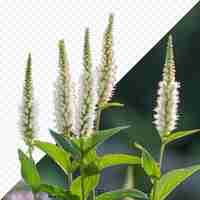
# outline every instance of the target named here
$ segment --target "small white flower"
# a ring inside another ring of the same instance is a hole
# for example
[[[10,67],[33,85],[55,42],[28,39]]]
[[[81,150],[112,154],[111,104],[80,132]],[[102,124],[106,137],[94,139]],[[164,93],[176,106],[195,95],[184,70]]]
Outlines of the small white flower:
[[[175,80],[175,66],[173,48],[172,40],[172,36],[170,35],[168,39],[167,50],[166,55],[166,59],[163,72],[163,79],[159,84],[157,103],[157,107],[153,110],[155,111],[154,118],[155,119],[154,124],[155,124],[158,131],[161,136],[167,134],[168,134],[176,128],[178,118],[178,114],[179,92],[178,90],[180,86],[180,83]]]

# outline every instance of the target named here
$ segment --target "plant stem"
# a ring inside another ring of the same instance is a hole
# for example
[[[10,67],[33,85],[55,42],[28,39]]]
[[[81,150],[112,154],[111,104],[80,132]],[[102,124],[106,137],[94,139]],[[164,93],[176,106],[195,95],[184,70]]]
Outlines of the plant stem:
[[[125,183],[124,185],[124,189],[131,189],[135,188],[135,180],[134,171],[134,167],[132,166],[128,166],[127,170]],[[134,198],[126,197],[126,198],[122,200],[135,200]]]
[[[161,144],[160,157],[159,163],[160,167],[160,170],[162,170],[162,165],[164,154],[165,149],[166,145],[167,144],[163,143]]]
[[[33,154],[32,156],[33,150],[31,146],[29,146],[28,149],[29,158],[32,160],[33,160]]]
[[[96,130],[99,130],[100,126],[101,114],[102,111],[101,108],[98,108],[96,122]]]
[[[81,186],[82,200],[86,200],[85,197],[84,182],[84,161],[83,163],[84,156],[84,152],[83,148],[84,142],[82,137],[81,135],[80,141],[81,155],[80,171],[81,181]]]
[[[162,142],[161,145],[160,154],[159,163],[159,167],[162,174],[162,166],[164,154],[165,149],[166,145],[166,144]],[[153,187],[153,191],[152,200],[157,200],[155,199],[156,197],[156,192],[157,184],[158,180],[156,178],[154,181]]]
[[[37,196],[35,195],[38,194],[32,191],[33,199],[33,200],[37,200]]]
[[[69,172],[67,176],[66,175],[66,180],[68,187],[69,188],[73,180],[73,173]],[[66,127],[65,126],[63,135],[65,139],[68,139],[70,135],[70,132],[68,128]],[[71,163],[72,165],[72,160]]]
[[[153,191],[152,200],[156,200],[156,194],[157,184],[157,180],[154,180],[153,189]]]
[[[33,148],[30,146],[29,145],[28,150],[29,158],[33,161],[34,161],[33,158],[33,154],[32,156],[33,152]],[[33,191],[32,190],[33,200],[37,200],[37,195],[36,197],[37,193]]]
[[[91,199],[93,200],[97,199],[96,198],[95,188],[92,190],[92,194]]]
[[[68,175],[68,188],[70,186],[73,180],[73,175],[74,174],[70,173]]]
[[[100,128],[101,115],[102,109],[100,108],[99,107],[97,111],[96,124],[96,130],[98,131]],[[96,196],[95,187],[92,191],[92,195],[91,196],[92,200],[95,200],[96,198]]]
[[[82,200],[85,200],[85,191],[84,191],[84,177],[81,175],[81,190],[82,190]],[[82,170],[81,170],[82,171]],[[82,173],[82,172],[81,172]]]

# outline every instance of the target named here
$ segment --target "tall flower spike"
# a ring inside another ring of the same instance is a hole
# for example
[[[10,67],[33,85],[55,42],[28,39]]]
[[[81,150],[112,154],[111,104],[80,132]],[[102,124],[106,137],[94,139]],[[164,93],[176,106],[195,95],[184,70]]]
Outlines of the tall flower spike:
[[[102,62],[100,66],[97,70],[98,70],[98,95],[98,105],[100,105],[106,103],[111,99],[116,81],[117,66],[114,64],[113,55],[113,17],[112,13],[109,17],[109,23],[104,34],[103,44],[102,57]]]
[[[31,55],[30,53],[28,57],[27,64],[25,74],[24,86],[23,91],[23,96],[21,109],[20,124],[21,132],[25,143],[29,148],[30,155],[33,149],[32,142],[35,136],[35,118],[34,113],[33,94],[32,75],[32,64]]]
[[[72,130],[72,127],[74,123],[74,91],[73,87],[74,87],[73,83],[72,83],[69,69],[69,65],[65,48],[65,45],[64,40],[60,40],[59,43],[59,73],[55,86],[55,94],[54,98],[55,102],[55,117],[56,127],[59,133],[62,133],[66,137],[70,135]]]
[[[154,117],[155,119],[154,124],[155,124],[158,131],[161,136],[168,134],[176,128],[178,116],[177,111],[178,113],[179,93],[178,88],[180,87],[180,83],[175,80],[175,65],[173,49],[172,37],[173,36],[169,35],[168,40],[166,52],[166,58],[163,73],[163,78],[159,85],[157,102],[157,106],[155,109],[155,113]]]
[[[92,68],[91,57],[90,47],[89,40],[89,29],[86,29],[84,41],[84,48],[83,65],[84,69],[81,75],[79,84],[79,99],[77,107],[78,109],[77,113],[78,113],[77,119],[76,123],[77,127],[76,133],[79,135],[88,135],[92,134],[94,126],[96,101],[95,89],[94,84]]]

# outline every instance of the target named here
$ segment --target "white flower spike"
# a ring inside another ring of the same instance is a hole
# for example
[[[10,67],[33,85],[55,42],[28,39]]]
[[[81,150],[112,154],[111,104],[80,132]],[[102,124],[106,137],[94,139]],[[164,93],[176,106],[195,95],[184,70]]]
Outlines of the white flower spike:
[[[79,100],[77,103],[77,107],[76,130],[76,134],[78,135],[87,136],[93,133],[95,116],[96,103],[97,103],[95,90],[95,86],[93,76],[90,47],[89,40],[89,29],[86,29],[85,36],[84,47],[83,66],[84,68],[80,78],[79,85]]]
[[[59,43],[59,73],[55,86],[55,94],[54,98],[55,104],[55,119],[57,131],[62,134],[66,137],[71,135],[71,133],[74,123],[74,111],[75,107],[74,102],[74,86],[72,82],[70,72],[68,60],[65,48],[65,45],[64,40],[60,40]]]
[[[104,34],[103,44],[102,57],[102,62],[100,66],[97,70],[98,76],[98,105],[101,105],[106,103],[110,100],[113,94],[114,88],[116,81],[117,67],[114,63],[113,54],[113,15],[111,14],[109,18],[109,23]]]
[[[36,135],[36,126],[37,128],[35,121],[36,123],[35,108],[33,94],[32,74],[32,63],[31,54],[29,54],[28,57],[26,69],[25,74],[25,78],[24,82],[23,93],[22,104],[20,108],[21,115],[20,116],[20,127],[23,139],[25,143],[28,147],[30,156],[32,157],[32,155],[33,147],[32,142]]]
[[[179,93],[178,88],[180,87],[180,83],[175,80],[175,72],[176,74],[175,65],[173,47],[172,37],[173,36],[169,35],[168,40],[166,54],[166,58],[163,73],[163,78],[159,85],[157,102],[157,106],[154,111],[155,111],[154,118],[155,119],[154,123],[156,126],[156,128],[161,136],[161,137],[167,134],[168,134],[176,128],[178,117],[178,113]]]

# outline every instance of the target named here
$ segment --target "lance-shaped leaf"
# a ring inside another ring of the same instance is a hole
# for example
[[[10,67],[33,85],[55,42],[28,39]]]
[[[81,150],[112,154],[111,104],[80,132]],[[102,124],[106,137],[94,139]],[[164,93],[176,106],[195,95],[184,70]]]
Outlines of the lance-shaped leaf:
[[[125,154],[109,154],[104,156],[103,156],[99,158],[99,166],[100,170],[104,169],[105,168],[117,165],[130,165],[141,164],[141,159],[139,157]]]
[[[92,176],[84,177],[84,194],[86,200],[92,190],[98,185],[100,176],[98,175],[94,175]],[[81,185],[82,179],[81,181],[82,177],[80,176],[76,178],[72,183],[70,187],[70,190],[71,194],[76,195],[78,196],[80,200],[83,200],[82,195]]]
[[[57,146],[54,144],[49,143],[36,140],[35,142],[34,140],[34,145],[38,148],[44,152],[49,156],[60,166],[63,171],[67,174],[72,170],[70,158],[70,154],[65,151],[61,148]]]
[[[135,143],[136,148],[137,148],[142,151],[141,163],[143,168],[147,175],[151,177],[155,177],[159,178],[160,176],[160,171],[159,166],[158,164],[147,150],[139,144]]]
[[[27,184],[31,187],[33,191],[36,191],[38,188],[41,182],[41,180],[37,169],[35,164],[33,160],[28,158],[21,150],[18,150],[19,159],[21,164],[21,173],[23,178]]]
[[[155,200],[162,200],[166,199],[171,192],[179,185],[189,177],[192,175],[196,172],[200,170],[200,165],[196,165],[191,167],[186,168],[173,170],[163,175],[159,181],[158,181],[155,194]]]
[[[93,174],[98,174],[104,169],[108,167],[110,167],[118,165],[136,165],[141,164],[141,160],[139,157],[126,154],[109,154],[101,157],[97,157],[93,160],[92,160],[86,165],[84,169],[84,173],[88,176],[95,175]]]
[[[122,199],[128,197],[131,199],[148,199],[148,198],[147,194],[146,194],[139,190],[135,189],[126,189],[124,190],[117,190],[109,192],[104,193],[98,196],[97,196],[96,200],[117,200]]]
[[[87,152],[91,150],[92,149],[97,147],[103,143],[107,140],[114,135],[118,133],[122,130],[129,128],[129,126],[121,126],[123,127],[118,127],[110,129],[97,131],[89,137],[85,138],[84,145],[84,151]]]
[[[38,190],[38,192],[43,192],[47,193],[49,197],[54,198],[65,200],[69,200],[67,199],[74,200],[79,200],[79,197],[75,195],[71,194],[71,192],[69,191],[65,191],[64,188],[52,185],[42,184],[41,184]]]
[[[200,129],[196,129],[194,130],[180,131],[176,132],[166,136],[164,139],[164,141],[166,144],[174,141],[181,138],[191,135],[195,133],[200,133]]]
[[[65,138],[60,134],[59,134],[54,131],[50,129],[50,133],[51,135],[54,139],[56,143],[66,151],[70,153],[74,159],[79,159],[81,155],[81,153],[80,149],[76,143],[72,141],[69,137],[69,139]]]

